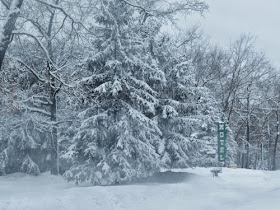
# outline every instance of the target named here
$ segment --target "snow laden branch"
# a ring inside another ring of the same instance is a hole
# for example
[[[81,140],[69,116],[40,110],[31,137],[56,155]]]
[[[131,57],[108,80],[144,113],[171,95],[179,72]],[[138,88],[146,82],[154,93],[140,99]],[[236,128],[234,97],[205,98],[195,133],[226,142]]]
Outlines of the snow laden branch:
[[[38,73],[32,68],[24,62],[16,58],[13,58],[14,60],[18,62],[24,67],[30,71],[40,82],[44,83],[48,82],[47,81],[40,77]]]

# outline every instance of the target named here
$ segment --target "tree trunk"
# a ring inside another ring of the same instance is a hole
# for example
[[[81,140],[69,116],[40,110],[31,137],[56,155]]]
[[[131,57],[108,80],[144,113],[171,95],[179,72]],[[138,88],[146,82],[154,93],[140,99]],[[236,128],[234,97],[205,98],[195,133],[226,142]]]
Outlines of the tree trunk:
[[[56,101],[57,91],[55,81],[55,79],[50,73],[52,70],[51,62],[53,62],[54,57],[53,54],[53,48],[51,39],[52,37],[52,29],[55,15],[55,11],[52,11],[51,14],[49,21],[47,33],[47,40],[48,38],[47,46],[48,52],[51,60],[52,61],[48,61],[48,69],[51,83],[50,85],[50,89],[51,105],[50,109],[51,113],[51,120],[52,126],[51,130],[52,134],[51,141],[51,150],[50,152],[51,156],[51,174],[56,175],[60,174],[59,173],[59,153],[58,134],[56,122],[57,120],[57,99]],[[58,5],[59,1],[60,0],[55,0],[55,5]]]
[[[56,110],[57,112],[56,103],[56,94],[54,91],[50,91],[52,92],[52,103],[50,108],[51,114],[51,120],[52,126],[51,130],[52,134],[51,139],[51,174],[56,175],[60,174],[59,173],[59,163],[58,159],[59,157],[58,152],[59,154],[59,148],[57,134],[57,128],[55,124],[56,122]]]
[[[279,116],[278,107],[277,105],[276,116],[276,121],[277,119],[276,128],[276,134],[275,143],[273,149],[272,164],[272,170],[276,170],[276,158],[277,148],[280,131],[279,130]]]
[[[248,169],[250,165],[249,157],[250,149],[250,89],[249,91],[250,86],[250,84],[247,89],[248,93],[247,98],[247,114],[246,131],[246,163],[245,168],[247,168]]]
[[[245,168],[245,155],[246,154],[242,153],[242,157],[241,168]]]
[[[9,44],[12,37],[12,33],[15,28],[16,21],[19,16],[21,5],[22,7],[23,0],[13,0],[11,3],[6,19],[3,26],[2,31],[0,31],[0,70],[1,70],[7,49],[8,49]]]
[[[247,122],[247,127],[246,125],[247,129],[246,140],[247,141],[246,144],[246,153],[245,168],[246,168],[248,169],[250,164],[249,163],[249,154],[250,150],[249,146],[250,148],[249,144],[250,136],[249,132],[250,132],[249,122]]]
[[[272,136],[269,132],[268,138],[269,142],[268,143],[268,150],[267,148],[268,152],[268,156],[267,161],[269,171],[270,170],[272,170],[272,156],[273,156],[272,152],[273,154],[272,143],[273,145],[272,140]]]

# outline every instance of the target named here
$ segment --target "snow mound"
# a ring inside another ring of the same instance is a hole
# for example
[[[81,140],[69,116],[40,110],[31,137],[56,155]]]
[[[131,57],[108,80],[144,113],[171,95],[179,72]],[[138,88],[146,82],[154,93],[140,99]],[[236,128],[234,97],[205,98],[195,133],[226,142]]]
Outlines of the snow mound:
[[[52,176],[48,173],[35,177],[19,173],[6,176],[0,178],[0,210],[20,210],[24,209],[33,210],[93,210],[185,210],[207,210],[211,209],[220,210],[261,210],[265,209],[274,210],[279,210],[280,184],[280,171],[273,172],[242,169],[231,169],[223,168],[223,172],[217,177],[213,178],[209,168],[197,168],[195,169],[178,169],[155,174],[140,184],[125,185],[101,187],[77,187],[72,183],[68,183],[61,177]]]

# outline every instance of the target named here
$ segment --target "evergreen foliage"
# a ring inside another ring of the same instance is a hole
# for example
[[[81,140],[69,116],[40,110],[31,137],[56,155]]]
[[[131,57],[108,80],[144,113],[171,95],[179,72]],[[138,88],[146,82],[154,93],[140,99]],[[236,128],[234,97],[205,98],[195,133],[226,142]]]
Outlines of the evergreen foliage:
[[[84,102],[84,108],[79,115],[81,122],[78,128],[69,152],[75,156],[76,165],[69,170],[65,175],[68,180],[77,179],[81,181],[88,180],[95,184],[110,184],[130,181],[133,178],[146,176],[159,169],[159,160],[156,148],[160,141],[161,136],[161,132],[157,125],[157,121],[153,119],[158,105],[157,93],[147,83],[145,78],[156,81],[159,83],[165,80],[164,75],[159,69],[156,62],[151,55],[147,54],[143,56],[147,44],[147,40],[133,30],[137,25],[133,19],[133,10],[129,10],[125,4],[117,1],[110,1],[100,5],[101,15],[96,17],[96,22],[100,25],[96,30],[100,35],[100,39],[94,40],[94,44],[97,45],[98,52],[90,58],[88,67],[92,75],[82,80],[79,84],[83,90],[82,98]]]

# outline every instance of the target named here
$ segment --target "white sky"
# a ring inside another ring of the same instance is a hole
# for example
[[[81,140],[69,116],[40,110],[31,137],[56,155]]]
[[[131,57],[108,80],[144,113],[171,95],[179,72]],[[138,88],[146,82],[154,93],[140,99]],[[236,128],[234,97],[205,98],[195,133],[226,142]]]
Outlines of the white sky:
[[[223,46],[229,44],[229,42],[235,40],[242,33],[249,33],[257,38],[256,41],[256,48],[265,52],[268,58],[270,58],[273,64],[280,66],[280,57],[278,52],[280,49],[280,0],[206,0],[207,4],[210,6],[209,11],[205,14],[205,18],[194,17],[194,20],[200,24],[203,31],[208,34],[213,42]],[[189,19],[184,21],[190,21]]]

